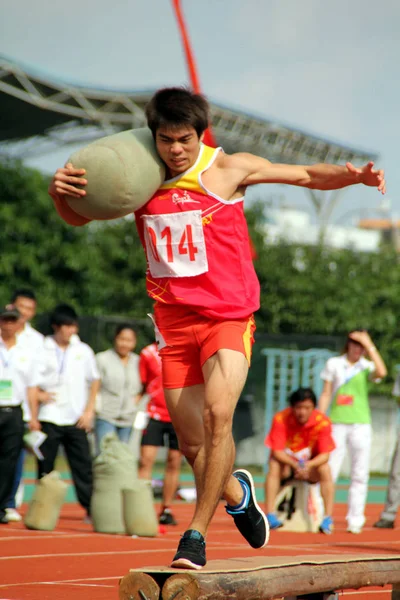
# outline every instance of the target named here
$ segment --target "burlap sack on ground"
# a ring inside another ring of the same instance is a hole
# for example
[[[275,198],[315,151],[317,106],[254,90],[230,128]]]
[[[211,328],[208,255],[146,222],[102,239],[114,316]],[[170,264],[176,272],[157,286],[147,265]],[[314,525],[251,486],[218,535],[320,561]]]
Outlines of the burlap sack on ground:
[[[158,533],[158,520],[154,504],[154,498],[150,480],[136,480],[133,489],[125,489],[122,491],[123,503],[123,513],[127,534],[148,537],[155,537]]]
[[[126,530],[123,515],[122,489],[133,489],[137,474],[137,466],[133,455],[127,444],[122,442],[113,434],[108,434],[102,439],[100,455],[93,462],[93,473],[94,483],[91,504],[91,517],[95,531],[104,533],[125,534]]]
[[[44,476],[37,484],[31,501],[24,519],[25,526],[29,529],[48,531],[53,531],[57,524],[62,506],[65,500],[68,488],[68,484],[61,479],[61,475],[56,471],[52,472]]]

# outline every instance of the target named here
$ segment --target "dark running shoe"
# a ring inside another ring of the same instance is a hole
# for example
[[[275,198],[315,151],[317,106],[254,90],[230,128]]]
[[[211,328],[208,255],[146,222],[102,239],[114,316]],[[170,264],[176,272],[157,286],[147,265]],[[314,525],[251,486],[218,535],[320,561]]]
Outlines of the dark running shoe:
[[[395,521],[382,518],[380,518],[377,522],[373,524],[374,529],[375,528],[390,529],[394,529],[394,522]]]
[[[240,468],[232,474],[243,484],[247,487],[249,495],[247,506],[240,509],[227,505],[226,510],[233,518],[237,528],[242,535],[252,547],[258,549],[267,545],[269,538],[269,525],[266,516],[257,504],[253,478],[249,472]]]
[[[176,526],[178,524],[169,508],[165,508],[161,514],[159,516],[159,524]]]
[[[195,530],[187,530],[183,535],[178,546],[177,552],[171,564],[171,567],[178,568],[182,568],[199,570],[206,564],[205,541],[201,533]]]

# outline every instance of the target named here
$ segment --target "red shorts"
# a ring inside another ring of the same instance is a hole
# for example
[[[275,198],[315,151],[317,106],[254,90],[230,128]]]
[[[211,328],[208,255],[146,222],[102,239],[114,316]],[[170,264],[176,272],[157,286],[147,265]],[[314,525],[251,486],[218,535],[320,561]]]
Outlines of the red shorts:
[[[224,320],[214,320],[181,306],[156,304],[154,312],[157,329],[159,351],[162,361],[163,387],[172,389],[181,388],[204,383],[202,365],[214,354],[221,349],[231,349],[242,353],[247,359],[250,366],[252,347],[254,340],[253,335],[256,327],[253,314],[246,319]]]

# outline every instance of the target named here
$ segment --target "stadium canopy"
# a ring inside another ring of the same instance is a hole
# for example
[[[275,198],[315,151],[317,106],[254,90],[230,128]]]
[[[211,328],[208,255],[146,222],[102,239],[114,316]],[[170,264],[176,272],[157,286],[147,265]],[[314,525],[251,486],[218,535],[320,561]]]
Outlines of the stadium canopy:
[[[154,91],[124,91],[99,89],[70,84],[26,67],[20,63],[0,55],[0,154],[11,155],[22,159],[49,153],[56,147],[68,144],[86,143],[96,138],[122,130],[145,126],[144,107]],[[375,154],[317,137],[264,118],[257,117],[211,102],[211,123],[216,140],[227,152],[248,151],[265,157],[274,162],[306,164],[321,162],[343,163],[347,162],[362,163],[378,158]]]

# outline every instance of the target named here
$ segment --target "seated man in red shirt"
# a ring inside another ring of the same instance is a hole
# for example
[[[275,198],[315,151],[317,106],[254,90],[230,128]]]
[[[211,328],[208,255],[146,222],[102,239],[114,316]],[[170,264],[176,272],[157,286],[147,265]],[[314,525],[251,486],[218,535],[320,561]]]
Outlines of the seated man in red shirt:
[[[266,514],[271,529],[276,529],[284,525],[275,514],[275,502],[283,479],[295,479],[313,483],[319,482],[324,505],[325,515],[319,528],[322,533],[329,534],[333,532],[333,521],[332,516],[334,497],[334,486],[328,461],[330,452],[335,448],[331,433],[331,423],[328,417],[316,409],[316,396],[311,388],[300,388],[291,394],[289,401],[290,407],[278,412],[274,417],[271,429],[265,440],[265,445],[271,448],[268,474],[265,483]]]

